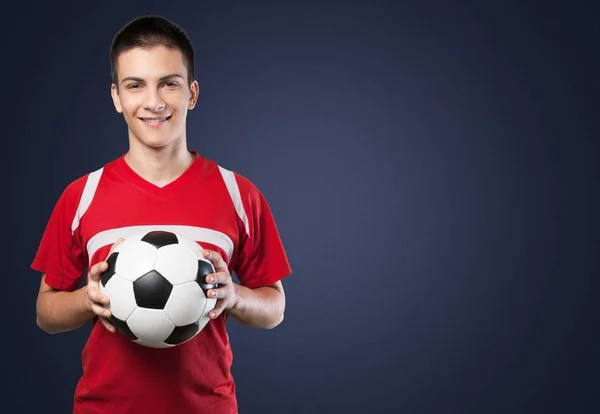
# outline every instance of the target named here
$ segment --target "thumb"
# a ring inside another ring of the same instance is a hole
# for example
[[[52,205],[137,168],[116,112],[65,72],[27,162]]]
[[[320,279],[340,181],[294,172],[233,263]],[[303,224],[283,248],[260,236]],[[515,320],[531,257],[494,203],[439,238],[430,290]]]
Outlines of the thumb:
[[[119,237],[111,247],[108,254],[109,255],[114,251],[116,247],[124,241],[124,239],[123,237]]]
[[[105,262],[99,262],[92,266],[88,275],[90,280],[96,282],[100,281],[100,276],[102,272],[103,272],[108,268],[108,264]]]

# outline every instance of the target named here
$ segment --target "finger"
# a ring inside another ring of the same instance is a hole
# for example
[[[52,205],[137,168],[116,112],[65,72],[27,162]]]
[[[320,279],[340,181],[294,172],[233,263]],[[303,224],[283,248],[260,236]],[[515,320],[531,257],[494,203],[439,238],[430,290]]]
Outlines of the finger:
[[[106,261],[100,261],[91,267],[88,275],[90,279],[95,280],[93,281],[98,281],[102,273],[107,270],[109,265]],[[124,237],[121,237],[112,245],[107,257],[113,252],[116,247],[124,241]]]
[[[124,239],[123,237],[119,237],[116,242],[112,245],[110,250],[108,254],[108,257],[114,251],[116,247],[124,241]]]
[[[113,333],[115,332],[115,329],[113,325],[106,319],[102,317],[99,318],[99,319],[107,330]]]
[[[91,267],[88,275],[90,279],[95,280],[93,281],[98,281],[102,272],[106,271],[108,267],[108,263],[104,261],[102,261],[97,263]]]
[[[212,273],[206,276],[206,282],[209,284],[213,284],[222,285],[227,284],[231,282],[231,275],[227,271],[223,272]]]
[[[111,317],[112,315],[109,309],[106,309],[104,306],[92,303],[91,307],[93,312],[99,317],[102,317],[107,319]]]
[[[228,267],[227,265],[221,256],[218,252],[206,249],[203,250],[203,255],[206,259],[210,260],[213,265],[215,268],[216,272],[226,272],[228,271]]]
[[[215,319],[221,315],[225,308],[225,305],[218,302],[217,301],[217,306],[210,312],[209,313],[209,318],[214,319]]]
[[[91,291],[88,287],[88,297],[90,301],[92,303],[100,305],[105,306],[109,305],[110,301],[107,295],[105,295],[98,291],[93,289]]]
[[[99,284],[92,282],[88,282],[86,288],[86,292],[89,302],[104,305],[108,305],[110,302],[109,297],[101,292],[99,288]]]
[[[207,296],[212,299],[212,298],[217,299],[224,299],[231,295],[229,295],[229,291],[230,290],[225,287],[222,287],[218,288],[213,288],[208,290],[207,292]]]

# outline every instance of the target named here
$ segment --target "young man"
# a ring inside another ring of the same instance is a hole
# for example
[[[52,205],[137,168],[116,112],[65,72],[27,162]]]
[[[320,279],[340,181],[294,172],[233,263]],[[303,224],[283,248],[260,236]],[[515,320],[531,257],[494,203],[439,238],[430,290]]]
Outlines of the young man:
[[[199,86],[194,77],[194,51],[183,30],[163,17],[146,16],[131,21],[115,36],[111,49],[112,78],[111,93],[116,110],[123,115],[128,128],[129,148],[127,153],[70,183],[62,193],[51,215],[32,266],[42,277],[37,303],[37,324],[47,333],[71,331],[92,320],[92,331],[82,353],[83,373],[75,390],[74,413],[170,413],[238,413],[234,382],[231,374],[232,354],[225,323],[230,315],[248,326],[270,329],[282,322],[286,300],[281,281],[291,270],[270,209],[264,197],[249,180],[188,149],[186,142],[186,115],[197,103]],[[108,266],[104,259],[120,241],[139,230],[140,226],[182,231],[201,245],[217,271],[207,277],[207,283],[217,283],[219,287],[207,293],[218,300],[211,320],[197,336],[182,345],[166,349],[157,349],[140,346],[115,331],[110,322],[110,312],[104,307],[111,300],[99,292],[99,275]],[[89,267],[86,286],[79,288],[85,267]],[[230,272],[235,272],[240,283],[233,283]]]

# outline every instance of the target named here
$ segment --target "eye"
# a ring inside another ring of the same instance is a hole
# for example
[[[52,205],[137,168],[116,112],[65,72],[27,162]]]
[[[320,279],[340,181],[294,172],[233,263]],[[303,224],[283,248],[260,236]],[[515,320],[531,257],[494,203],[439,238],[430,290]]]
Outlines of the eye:
[[[170,87],[177,87],[179,84],[177,82],[173,81],[169,81],[165,83],[165,86]]]
[[[136,89],[142,86],[138,84],[131,84],[127,86],[127,89]]]

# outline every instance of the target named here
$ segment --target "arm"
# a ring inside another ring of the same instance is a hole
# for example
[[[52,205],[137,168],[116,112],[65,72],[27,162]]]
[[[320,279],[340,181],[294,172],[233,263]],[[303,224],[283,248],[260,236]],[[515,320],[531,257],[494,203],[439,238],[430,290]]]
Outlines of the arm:
[[[207,291],[208,298],[217,298],[216,306],[208,315],[213,320],[225,311],[243,324],[252,327],[267,329],[273,329],[283,321],[285,308],[285,296],[281,280],[272,285],[253,289],[234,283],[228,269],[227,265],[218,252],[204,249],[203,255],[210,260],[215,268],[215,272],[206,276],[206,283],[211,284],[219,285]]]
[[[45,283],[45,273],[42,278],[36,304],[36,309],[37,325],[46,332],[51,334],[69,331],[76,329],[80,327],[89,321],[95,316],[88,304],[87,293],[86,294],[87,286],[74,291],[59,291],[54,289]]]
[[[273,329],[283,321],[285,308],[285,295],[281,281],[279,281],[270,286],[251,289],[234,283],[234,288],[236,291],[236,299],[231,308],[226,311],[241,323],[247,326],[268,329]]]
[[[84,287],[74,291],[57,291],[45,283],[45,274],[43,274],[36,305],[37,325],[46,332],[52,334],[74,330],[80,327],[97,316],[104,326],[111,332],[115,332],[114,326],[108,321],[111,316],[111,312],[105,308],[110,302],[108,297],[100,292],[100,274],[107,269],[109,264],[105,261],[101,261],[92,266],[88,274],[87,283]],[[122,242],[124,238],[119,238],[111,248],[109,254]]]

